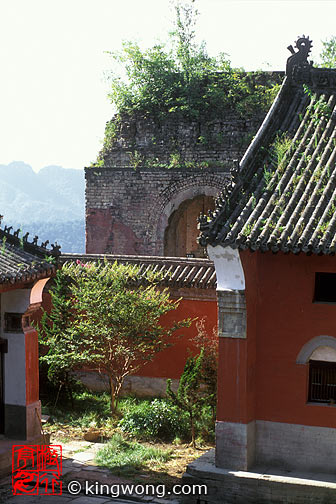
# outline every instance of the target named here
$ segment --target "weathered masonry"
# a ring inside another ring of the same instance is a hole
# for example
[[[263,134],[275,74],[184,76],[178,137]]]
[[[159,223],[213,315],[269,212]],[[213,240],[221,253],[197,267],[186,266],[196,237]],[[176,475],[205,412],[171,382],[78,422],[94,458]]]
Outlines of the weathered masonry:
[[[196,244],[197,233],[196,219],[200,212],[214,207],[213,199],[218,193],[227,176],[227,171],[211,169],[198,172],[192,169],[178,170],[157,169],[107,168],[86,169],[86,253],[112,253],[136,255],[185,256],[189,254],[198,257],[203,257],[203,249]]]
[[[264,117],[263,112],[253,118],[244,117],[229,109],[227,115],[215,121],[194,122],[167,118],[159,122],[136,115],[122,118],[115,126],[117,131],[113,144],[104,155],[103,166],[86,168],[86,253],[99,253],[204,257],[206,251],[196,243],[197,231],[196,219],[199,214],[214,209],[214,200],[234,167],[242,156],[251,138],[256,132]],[[284,77],[281,72],[266,76],[276,84]]]

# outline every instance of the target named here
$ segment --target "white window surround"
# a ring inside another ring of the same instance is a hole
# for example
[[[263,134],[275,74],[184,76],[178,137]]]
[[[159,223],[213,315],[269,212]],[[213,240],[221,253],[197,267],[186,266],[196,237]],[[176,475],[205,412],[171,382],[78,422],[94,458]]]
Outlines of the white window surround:
[[[323,335],[314,338],[309,341],[303,346],[298,355],[296,361],[297,364],[307,364],[310,359],[331,362],[336,362],[336,338],[331,336]]]

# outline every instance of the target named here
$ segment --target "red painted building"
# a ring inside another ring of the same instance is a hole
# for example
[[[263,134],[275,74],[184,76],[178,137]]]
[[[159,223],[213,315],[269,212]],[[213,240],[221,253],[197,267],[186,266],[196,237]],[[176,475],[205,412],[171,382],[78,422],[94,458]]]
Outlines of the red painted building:
[[[286,79],[267,117],[218,201],[211,220],[201,219],[201,245],[208,247],[209,257],[214,260],[216,269],[220,336],[218,405],[216,434],[216,466],[232,470],[252,470],[259,466],[301,471],[334,472],[336,459],[336,129],[336,70],[314,68],[307,60],[311,45],[309,38],[301,37],[296,43],[297,51],[288,59]]]
[[[36,310],[41,306],[43,289],[50,276],[54,274],[55,268],[53,255],[58,254],[58,247],[53,246],[53,251],[47,250],[45,246],[37,246],[37,236],[32,242],[28,242],[28,233],[23,238],[19,238],[19,230],[14,233],[10,232],[11,228],[0,229],[0,239],[2,244],[0,250],[0,395],[0,476],[11,469],[11,445],[16,444],[40,444],[44,442],[41,432],[41,405],[39,399],[38,377],[39,373],[38,350],[38,339],[36,330],[32,326],[32,317]]]

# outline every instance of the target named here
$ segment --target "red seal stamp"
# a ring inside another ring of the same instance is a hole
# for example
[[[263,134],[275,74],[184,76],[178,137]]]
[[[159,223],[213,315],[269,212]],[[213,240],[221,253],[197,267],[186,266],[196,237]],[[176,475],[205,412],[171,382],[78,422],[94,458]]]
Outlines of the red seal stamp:
[[[12,448],[12,490],[14,495],[22,494],[27,495],[62,495],[62,483],[61,479],[62,473],[62,445],[14,445]]]

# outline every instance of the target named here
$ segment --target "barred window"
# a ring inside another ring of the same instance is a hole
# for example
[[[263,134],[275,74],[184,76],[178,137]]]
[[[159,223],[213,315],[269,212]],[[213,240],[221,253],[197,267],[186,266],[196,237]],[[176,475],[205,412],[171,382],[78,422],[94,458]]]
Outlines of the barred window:
[[[308,400],[312,402],[332,403],[336,403],[336,362],[317,361],[311,360],[309,362],[309,391]]]

